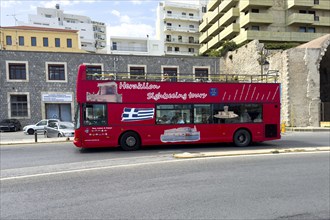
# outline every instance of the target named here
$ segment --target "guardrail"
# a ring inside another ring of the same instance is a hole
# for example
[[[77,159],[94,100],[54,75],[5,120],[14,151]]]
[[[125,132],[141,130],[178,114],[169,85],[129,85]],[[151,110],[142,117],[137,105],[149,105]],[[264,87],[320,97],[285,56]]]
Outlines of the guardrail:
[[[172,73],[167,74],[165,73],[143,73],[121,72],[115,72],[103,71],[101,72],[87,72],[86,75],[87,75],[86,79],[89,80],[128,81],[159,81],[182,82],[212,82],[243,83],[277,83],[279,78],[278,72],[272,72],[265,74],[261,75],[239,74],[205,74],[201,76],[196,76],[195,74],[187,73],[180,73],[176,74]]]

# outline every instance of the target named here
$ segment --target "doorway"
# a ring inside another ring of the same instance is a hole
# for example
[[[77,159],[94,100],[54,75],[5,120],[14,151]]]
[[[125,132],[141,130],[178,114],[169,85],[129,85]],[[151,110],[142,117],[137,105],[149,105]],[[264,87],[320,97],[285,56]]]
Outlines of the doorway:
[[[53,104],[46,103],[45,105],[46,111],[46,118],[49,119],[58,119],[62,121],[72,121],[71,108],[71,104],[61,104],[63,103],[55,104],[51,103]]]

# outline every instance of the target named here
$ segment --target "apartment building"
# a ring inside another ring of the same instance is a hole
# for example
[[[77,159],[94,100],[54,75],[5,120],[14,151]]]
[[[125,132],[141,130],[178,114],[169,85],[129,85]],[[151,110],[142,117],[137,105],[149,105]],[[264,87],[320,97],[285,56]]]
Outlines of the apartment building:
[[[164,55],[198,55],[200,46],[199,41],[199,24],[203,13],[206,12],[206,8],[207,0],[201,0],[196,4],[188,4],[169,1],[160,2],[157,8],[156,36],[161,42],[164,42]]]
[[[80,35],[81,50],[82,49],[89,52],[106,52],[106,25],[102,22],[92,21],[89,17],[80,15],[68,14],[64,13],[64,11],[60,9],[60,5],[58,3],[55,8],[47,8],[37,7],[37,15],[28,15],[28,26],[34,26],[54,28],[59,28],[71,30],[78,30]]]
[[[330,0],[211,0],[207,6],[207,12],[203,17],[199,29],[201,33],[199,40],[201,44],[200,53],[204,54],[213,49],[219,49],[225,41],[233,41],[239,44],[247,42],[252,40],[257,39],[261,42],[291,42],[304,43],[330,33]]]
[[[59,29],[39,27],[27,26],[12,26],[10,27],[0,27],[0,49],[3,50],[31,51],[63,52],[77,52],[81,53],[86,51],[80,49],[80,42],[79,35],[77,30],[73,30]]]

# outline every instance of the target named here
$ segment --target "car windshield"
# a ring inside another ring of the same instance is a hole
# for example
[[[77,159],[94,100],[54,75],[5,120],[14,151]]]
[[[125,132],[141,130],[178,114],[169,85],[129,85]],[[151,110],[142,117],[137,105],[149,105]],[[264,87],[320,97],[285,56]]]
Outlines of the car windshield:
[[[74,128],[74,124],[72,123],[61,123],[59,127],[61,128],[59,129],[73,129]]]

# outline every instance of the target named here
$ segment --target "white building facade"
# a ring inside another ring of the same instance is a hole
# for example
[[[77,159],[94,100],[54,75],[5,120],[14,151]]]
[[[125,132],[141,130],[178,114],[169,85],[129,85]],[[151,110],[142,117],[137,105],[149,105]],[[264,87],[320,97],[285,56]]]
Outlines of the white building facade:
[[[208,0],[199,0],[197,4],[188,4],[181,2],[167,1],[160,2],[157,8],[156,36],[164,45],[164,55],[198,55],[200,46],[199,41],[199,24],[202,18],[202,14],[206,12],[206,7]]]
[[[55,8],[45,8],[37,7],[37,15],[29,15],[28,25],[33,26],[41,26],[51,28],[59,28],[75,30],[79,30],[80,37],[81,49],[85,50],[89,52],[97,52],[97,53],[105,51],[106,53],[106,27],[105,23],[94,21],[92,21],[89,17],[85,16],[64,13],[60,8],[61,7],[57,4]]]

